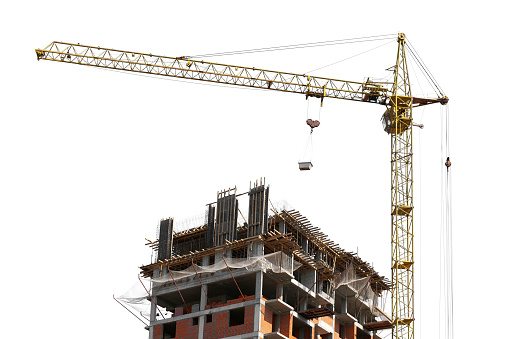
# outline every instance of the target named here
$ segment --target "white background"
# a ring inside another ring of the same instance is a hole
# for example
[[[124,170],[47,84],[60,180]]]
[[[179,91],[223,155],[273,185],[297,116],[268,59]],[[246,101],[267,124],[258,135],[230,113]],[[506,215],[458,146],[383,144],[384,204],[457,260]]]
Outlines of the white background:
[[[356,252],[382,274],[390,278],[390,143],[380,124],[383,106],[327,99],[321,113],[321,125],[314,133],[314,170],[300,173],[297,164],[307,139],[306,112],[308,103],[300,95],[169,81],[85,67],[36,60],[34,48],[43,48],[54,40],[172,56],[192,55],[404,32],[449,97],[453,193],[455,337],[504,337],[509,299],[507,281],[510,222],[505,212],[509,209],[509,116],[508,9],[498,1],[443,1],[283,2],[271,1],[235,2],[209,1],[181,2],[21,1],[2,5],[0,25],[2,34],[0,99],[1,191],[1,338],[147,338],[143,325],[112,299],[135,284],[139,266],[151,261],[144,238],[155,239],[155,230],[160,218],[173,216],[177,220],[203,213],[206,204],[216,200],[216,191],[237,185],[239,192],[247,191],[249,182],[265,176],[273,203],[284,198],[346,250]],[[440,105],[414,110],[416,121],[426,124],[423,130],[414,129],[417,282],[416,309],[418,339],[439,337],[439,287],[440,175],[443,161],[440,155]],[[376,43],[213,58],[208,60],[302,74],[382,44]],[[398,43],[393,43],[312,74],[360,82],[367,76],[382,77],[394,63]],[[411,90],[416,94],[432,92],[424,80]],[[318,112],[318,100],[310,101],[310,113]]]

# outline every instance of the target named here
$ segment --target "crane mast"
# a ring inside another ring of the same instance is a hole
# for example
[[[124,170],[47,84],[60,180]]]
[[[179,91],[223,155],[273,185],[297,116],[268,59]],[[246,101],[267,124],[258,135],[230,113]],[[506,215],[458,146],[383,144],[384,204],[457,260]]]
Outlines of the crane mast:
[[[396,62],[394,69],[394,82],[390,99],[387,104],[387,109],[384,115],[385,130],[391,135],[391,213],[392,237],[391,241],[392,269],[392,302],[393,338],[408,339],[414,339],[414,264],[413,203],[412,129],[410,125],[412,121],[412,99],[405,52],[405,34],[400,34],[398,38],[398,50]]]
[[[392,337],[398,339],[414,339],[414,263],[413,198],[412,129],[413,123],[411,108],[436,103],[446,104],[449,99],[444,96],[437,98],[418,98],[412,96],[405,52],[405,36],[402,32],[397,37],[398,51],[395,65],[393,66],[394,76],[393,82],[377,82],[368,80],[361,82],[347,81],[300,74],[265,70],[256,68],[214,63],[183,57],[172,57],[60,42],[53,42],[44,49],[36,49],[37,59],[77,64],[109,69],[200,81],[302,94],[308,97],[331,98],[374,103],[386,106],[382,119],[384,129],[391,137],[391,204],[392,308]]]

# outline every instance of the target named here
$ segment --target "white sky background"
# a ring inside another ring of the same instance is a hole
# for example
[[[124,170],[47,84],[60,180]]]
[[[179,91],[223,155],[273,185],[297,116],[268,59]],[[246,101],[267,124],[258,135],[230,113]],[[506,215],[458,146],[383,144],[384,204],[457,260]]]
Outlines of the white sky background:
[[[241,192],[248,190],[249,182],[266,176],[272,202],[285,199],[345,249],[356,253],[390,278],[390,142],[380,125],[382,106],[326,98],[321,115],[321,125],[314,133],[314,170],[300,173],[297,164],[307,139],[306,101],[301,95],[185,83],[36,60],[34,48],[43,48],[55,40],[173,56],[192,55],[404,32],[451,100],[450,109],[453,198],[455,337],[502,336],[504,330],[490,320],[506,320],[509,298],[506,286],[510,222],[503,212],[509,209],[509,128],[511,120],[507,103],[509,10],[499,2],[394,1],[334,2],[201,2],[117,2],[28,1],[2,5],[0,25],[2,33],[0,110],[1,250],[3,302],[1,336],[69,338],[147,338],[143,325],[113,300],[111,295],[124,293],[136,280],[139,266],[151,260],[144,238],[154,239],[159,218],[172,216],[178,220],[204,212],[205,204],[216,200],[216,191],[237,185]],[[417,338],[438,337],[439,234],[440,214],[440,105],[414,110],[415,121],[422,119],[426,129],[414,131],[416,231],[417,238]],[[205,60],[300,73],[304,73],[377,46],[381,42],[269,53],[236,55]],[[354,81],[388,75],[384,70],[395,63],[397,42],[311,74]],[[310,112],[318,112],[319,100],[311,100]],[[432,92],[423,79],[421,84],[425,92]],[[422,90],[415,85],[412,92],[418,96]]]

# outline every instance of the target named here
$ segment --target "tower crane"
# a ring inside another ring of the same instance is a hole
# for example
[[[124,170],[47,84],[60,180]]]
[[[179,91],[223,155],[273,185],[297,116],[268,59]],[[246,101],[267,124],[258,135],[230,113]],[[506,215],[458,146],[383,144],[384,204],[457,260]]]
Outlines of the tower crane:
[[[392,82],[381,82],[368,80],[361,82],[348,81],[247,67],[208,62],[187,57],[168,57],[158,55],[60,42],[54,42],[43,49],[36,49],[37,59],[90,66],[115,70],[170,77],[302,94],[307,98],[312,97],[319,98],[322,105],[324,97],[380,104],[386,107],[381,121],[385,131],[391,137],[391,217],[392,321],[392,337],[398,339],[414,339],[414,273],[413,190],[412,141],[412,111],[414,107],[438,103],[445,105],[449,99],[441,93],[438,98],[420,98],[412,96],[405,50],[406,38],[403,33],[399,33],[397,38],[398,48]]]

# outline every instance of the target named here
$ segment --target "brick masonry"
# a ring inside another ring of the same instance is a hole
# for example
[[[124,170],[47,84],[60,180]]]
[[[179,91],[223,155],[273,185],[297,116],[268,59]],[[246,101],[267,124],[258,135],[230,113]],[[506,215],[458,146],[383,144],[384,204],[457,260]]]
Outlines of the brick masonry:
[[[229,326],[229,310],[220,312],[212,313],[212,322],[204,322],[204,329],[203,338],[208,339],[217,339],[252,333],[254,328],[254,317],[255,305],[244,307],[244,320],[243,324]],[[195,326],[192,318],[176,321],[176,339],[194,339],[198,338],[199,326],[197,321]],[[342,328],[339,322],[334,320],[331,316],[319,318],[334,328],[333,339],[356,339],[357,335],[357,329],[355,325],[351,325],[345,326],[345,336],[342,335]],[[261,322],[260,331],[263,335],[269,333],[276,331],[276,315],[268,308],[261,304]],[[291,339],[298,339],[298,333],[293,333],[293,316],[289,314],[280,315],[280,333],[285,336]],[[218,307],[240,303],[249,300],[254,300],[254,296],[246,296],[231,300],[224,304],[217,304],[213,305],[213,309]],[[153,331],[153,339],[163,339],[163,325],[155,325]],[[304,332],[304,339],[317,339],[314,327],[309,330]],[[318,319],[312,319],[313,324],[318,323]],[[322,339],[328,335],[318,336]]]
[[[203,337],[209,339],[216,339],[239,335],[253,332],[254,324],[254,313],[255,305],[244,307],[244,320],[243,324],[229,326],[229,310],[215,313],[212,313],[212,322],[205,322]],[[176,338],[183,339],[194,339],[198,338],[199,325],[193,325],[193,318],[176,321]],[[249,300],[254,300],[254,296],[248,296],[230,300],[224,304],[216,304],[213,308],[234,304]],[[153,336],[153,339],[162,339],[162,337]],[[156,325],[155,330],[153,333],[156,333]]]
[[[227,337],[244,334],[253,332],[254,324],[254,305],[245,307],[244,322],[243,324],[233,326],[229,326],[229,311],[220,312],[212,314],[212,322],[204,324],[204,338],[210,338],[214,339]]]
[[[260,332],[264,334],[270,333],[274,331],[275,329],[274,325],[275,319],[272,311],[264,306],[261,306],[261,323]]]
[[[157,325],[153,327],[153,339],[163,339],[163,325]]]

